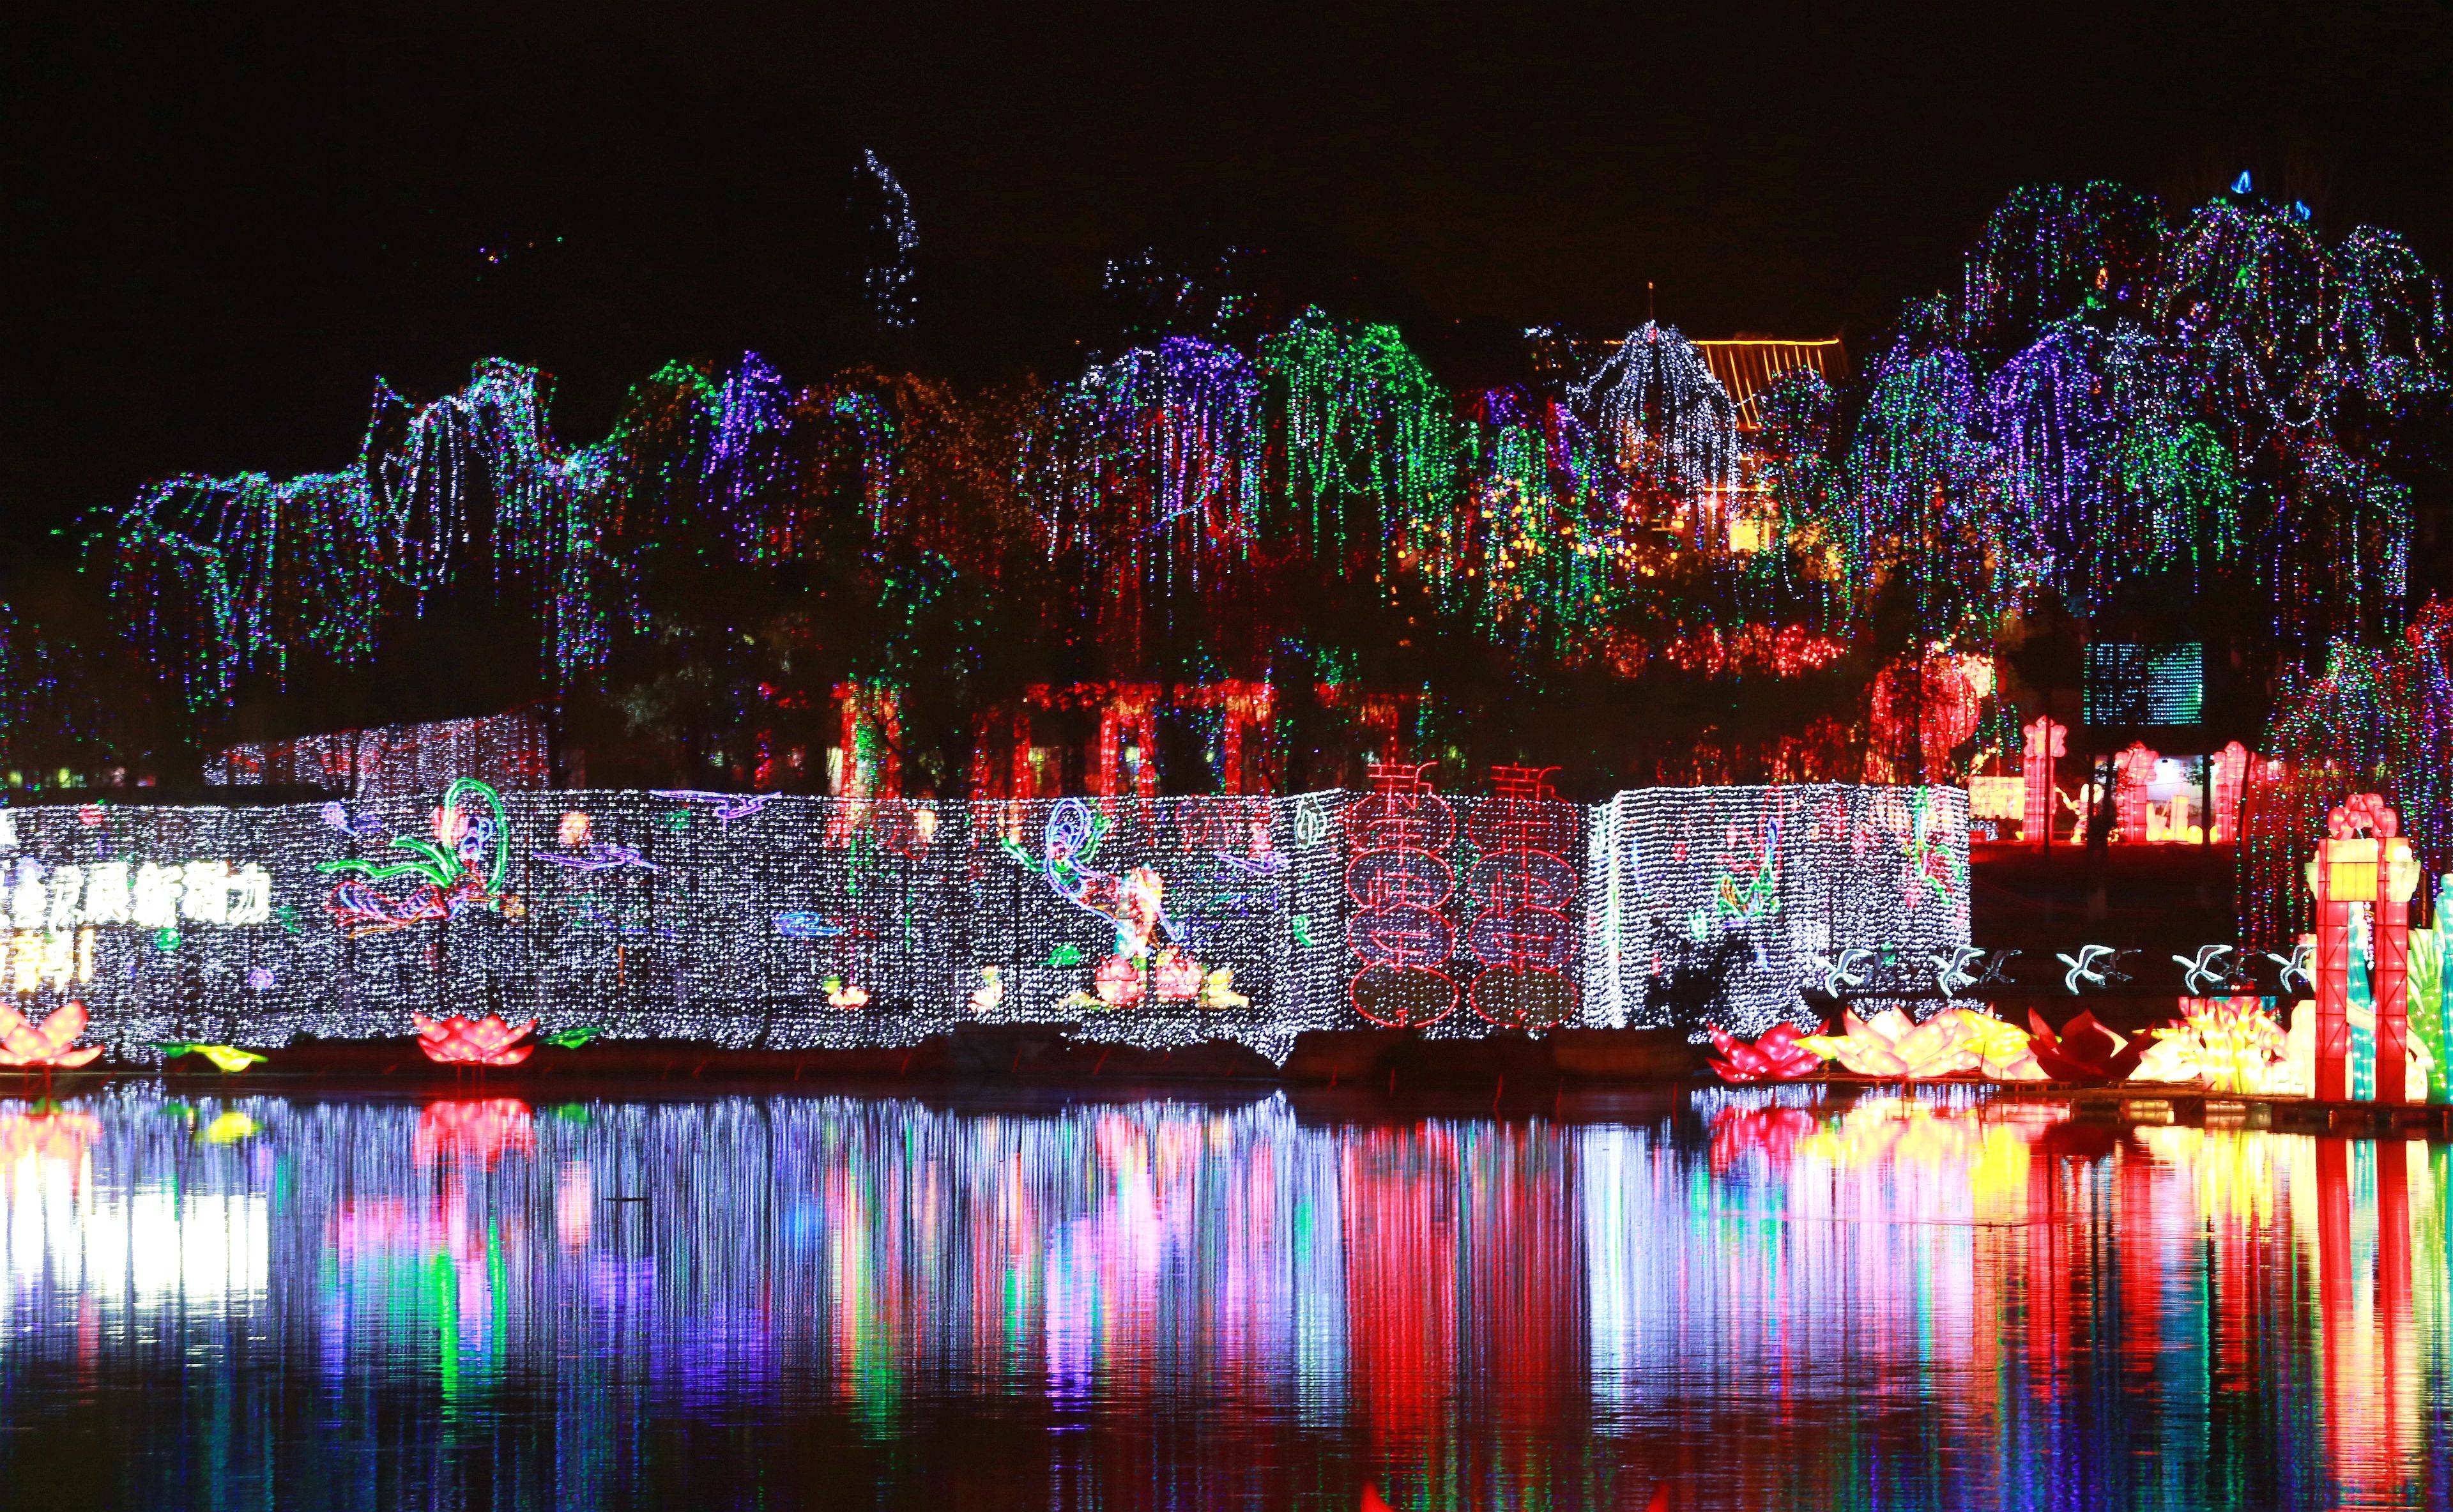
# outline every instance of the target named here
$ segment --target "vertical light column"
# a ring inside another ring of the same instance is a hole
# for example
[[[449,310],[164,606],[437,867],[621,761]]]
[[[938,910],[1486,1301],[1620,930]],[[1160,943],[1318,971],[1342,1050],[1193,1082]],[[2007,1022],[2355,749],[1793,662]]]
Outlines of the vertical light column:
[[[2025,786],[2022,841],[2038,846],[2048,846],[2053,811],[2055,760],[2066,754],[2066,726],[2054,722],[2047,714],[2024,726],[2023,776]]]
[[[2350,903],[2327,897],[2323,888],[2323,877],[2331,868],[2322,864],[2315,868],[2320,878],[2317,909],[2315,1069],[2311,1094],[2319,1101],[2340,1102],[2347,1097],[2349,926]]]

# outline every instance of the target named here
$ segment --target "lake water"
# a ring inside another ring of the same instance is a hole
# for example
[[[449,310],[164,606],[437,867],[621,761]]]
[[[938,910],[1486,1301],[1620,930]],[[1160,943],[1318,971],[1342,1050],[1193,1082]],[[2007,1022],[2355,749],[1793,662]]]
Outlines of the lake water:
[[[570,1102],[289,1097],[183,1101],[132,1085],[45,1106],[0,1100],[0,1503],[11,1507],[1155,1507],[1356,1508],[1368,1483],[1396,1507],[1642,1507],[1664,1481],[1680,1507],[2308,1507],[2453,1504],[2445,1148],[2175,1127],[2124,1133],[2072,1122],[2059,1106],[1954,1095],[1694,1092],[1495,1118],[1359,1101],[790,1096]]]

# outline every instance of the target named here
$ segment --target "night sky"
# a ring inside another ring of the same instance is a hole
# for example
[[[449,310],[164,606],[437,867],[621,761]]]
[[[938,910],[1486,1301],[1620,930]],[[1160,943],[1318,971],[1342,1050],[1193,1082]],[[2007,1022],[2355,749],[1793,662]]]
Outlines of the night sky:
[[[2328,236],[2367,221],[2403,230],[2440,272],[2453,268],[2453,8],[2438,3],[2311,7],[1805,7],[1039,6],[986,16],[907,0],[854,8],[764,4],[21,7],[0,24],[6,334],[0,505],[23,542],[170,472],[331,468],[352,455],[376,375],[423,399],[455,387],[476,357],[507,354],[553,371],[565,441],[601,434],[625,388],[668,357],[724,357],[754,346],[804,381],[849,359],[915,366],[968,379],[1067,371],[1118,328],[1098,289],[1105,261],[1153,245],[1187,256],[1254,248],[1286,295],[1396,321],[1446,368],[1484,363],[1527,323],[1618,329],[1643,320],[1650,280],[1661,317],[1698,334],[1873,335],[1905,297],[1942,286],[1989,207],[2022,181],[2116,176],[2186,207],[2250,168],[2265,191],[2308,201]],[[845,199],[860,149],[874,149],[910,192],[921,233],[919,328],[881,336],[857,299],[865,229]]]

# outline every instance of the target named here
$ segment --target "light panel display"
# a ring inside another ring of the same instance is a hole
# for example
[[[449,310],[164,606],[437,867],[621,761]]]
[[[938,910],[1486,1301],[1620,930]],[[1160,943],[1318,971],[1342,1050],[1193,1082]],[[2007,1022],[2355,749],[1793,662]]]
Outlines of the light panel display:
[[[2091,724],[2185,726],[2201,724],[2203,717],[2204,672],[2204,646],[2199,643],[2149,646],[2125,643],[2098,642],[2088,645],[2084,670],[2083,694],[2085,719]]]
[[[1716,1020],[1751,1033],[1795,1006],[1819,953],[1859,946],[1913,977],[1925,951],[1966,943],[1966,800],[1959,790],[1824,786],[1639,791],[1596,808],[1558,801],[1539,771],[1506,771],[1497,796],[1443,798],[1408,769],[1371,794],[989,801],[963,805],[670,791],[496,791],[468,780],[421,798],[247,808],[63,806],[0,812],[0,925],[9,990],[29,1014],[81,1001],[97,1040],[143,1059],[163,1043],[276,1046],[302,1035],[360,1040],[409,1034],[413,1019],[479,1021],[766,1049],[904,1044],[968,1024],[1058,1024],[1084,1039],[1161,1046],[1227,1039],[1282,1060],[1299,1031],[1397,1024],[1445,1035],[1579,1025],[1671,1024],[1703,982]],[[1735,966],[1699,978],[1699,961]]]
[[[1811,985],[1858,995],[1925,994],[1933,981],[1934,960],[1969,944],[1967,794],[1959,788],[1800,786],[1641,789],[1618,795],[1604,812],[1586,882],[1598,925],[1587,963],[1599,1022],[1645,1026],[1705,1016],[1745,1038],[1807,1016],[1803,990]]]

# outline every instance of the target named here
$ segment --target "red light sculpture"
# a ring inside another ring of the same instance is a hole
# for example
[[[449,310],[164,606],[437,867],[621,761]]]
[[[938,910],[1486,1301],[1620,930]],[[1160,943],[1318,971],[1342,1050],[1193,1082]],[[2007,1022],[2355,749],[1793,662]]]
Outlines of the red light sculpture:
[[[2211,812],[2206,835],[2210,843],[2236,841],[2238,837],[2239,810],[2248,764],[2248,753],[2239,741],[2232,741],[2216,754],[2211,763]]]
[[[448,1018],[437,1020],[412,1013],[412,1021],[418,1034],[420,1048],[429,1060],[441,1064],[507,1067],[519,1064],[532,1055],[535,1045],[526,1042],[537,1026],[536,1019],[515,1027],[492,1013],[479,1019]]]
[[[2141,742],[2135,742],[2113,758],[2117,780],[2114,791],[2119,841],[2124,844],[2144,844],[2148,838],[2147,815],[2149,805],[2148,789],[2160,755]]]
[[[1824,1058],[1798,1044],[1802,1037],[1794,1025],[1777,1024],[1750,1045],[1714,1025],[1705,1026],[1718,1054],[1706,1062],[1724,1081],[1735,1084],[1799,1079],[1823,1070]]]
[[[2067,726],[2056,723],[2047,714],[2025,726],[2022,770],[2025,785],[2023,840],[2029,845],[2048,846],[2053,814],[2055,759],[2065,756]]]

